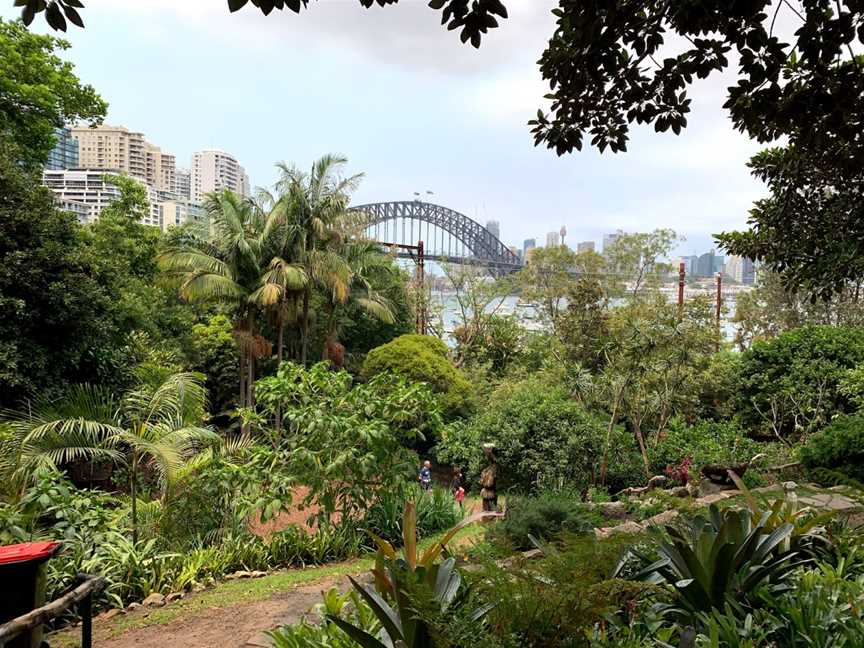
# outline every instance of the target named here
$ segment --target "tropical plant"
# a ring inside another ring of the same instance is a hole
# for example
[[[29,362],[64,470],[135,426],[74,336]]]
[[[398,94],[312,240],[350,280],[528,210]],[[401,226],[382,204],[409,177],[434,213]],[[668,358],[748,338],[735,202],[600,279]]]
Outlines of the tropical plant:
[[[365,512],[361,526],[379,537],[395,544],[401,542],[403,534],[403,515],[406,502],[413,501],[416,511],[416,525],[418,538],[423,538],[452,527],[461,519],[462,513],[456,503],[452,493],[439,488],[433,488],[431,492],[423,490],[415,483],[400,485],[396,484],[379,492],[374,502]]]
[[[715,505],[711,505],[708,518],[696,515],[682,530],[671,525],[665,527],[665,535],[658,545],[659,559],[647,565],[633,578],[653,583],[665,583],[678,594],[677,601],[669,610],[689,620],[701,612],[709,612],[713,609],[723,610],[728,603],[744,607],[753,600],[758,587],[764,585],[779,586],[790,572],[805,562],[799,553],[782,549],[783,544],[793,532],[794,524],[784,523],[771,531],[767,530],[763,519],[754,524],[749,511],[734,509],[721,510]]]
[[[200,424],[206,403],[202,376],[178,372],[155,384],[142,384],[119,399],[104,389],[88,385],[75,386],[60,400],[41,400],[27,410],[3,413],[11,431],[11,452],[4,453],[2,466],[4,474],[22,485],[33,479],[39,468],[55,469],[76,461],[108,460],[124,464],[128,468],[132,519],[132,542],[137,543],[137,510],[139,481],[145,469],[155,474],[163,491],[185,459],[193,455],[201,446],[218,440],[216,433]]]
[[[228,306],[233,316],[235,341],[239,352],[240,406],[252,406],[254,402],[255,361],[270,354],[270,346],[258,332],[256,303],[265,303],[271,284],[265,269],[271,266],[271,259],[265,257],[265,246],[262,238],[265,216],[252,202],[224,189],[224,191],[206,196],[204,206],[210,220],[212,234],[208,240],[196,237],[163,251],[158,260],[166,281],[177,286],[181,297],[189,302],[220,303]],[[286,281],[298,286],[305,281],[305,275],[295,268],[279,268]]]
[[[346,215],[351,195],[361,180],[362,174],[342,178],[340,172],[348,159],[335,155],[326,155],[314,162],[308,174],[283,162],[277,165],[281,175],[275,186],[277,198],[272,202],[278,207],[273,222],[283,223],[290,233],[286,240],[284,261],[290,260],[303,270],[308,280],[302,285],[295,286],[292,295],[296,313],[296,297],[300,298],[299,321],[301,340],[300,363],[307,365],[310,336],[310,310],[313,284],[331,293],[333,301],[345,303],[352,285],[351,267],[336,249],[342,242],[343,230],[346,226]]]
[[[380,621],[382,628],[378,638],[361,628],[334,615],[326,617],[358,643],[368,648],[385,648],[389,646],[404,646],[408,648],[430,648],[434,645],[427,621],[416,613],[417,598],[431,605],[442,614],[452,606],[457,605],[466,592],[460,591],[462,579],[455,565],[455,558],[450,557],[442,562],[437,562],[452,538],[464,527],[482,519],[499,515],[494,513],[480,513],[472,515],[453,527],[424,551],[418,551],[416,528],[416,512],[413,502],[408,502],[405,507],[403,523],[403,546],[401,558],[390,543],[370,533],[378,546],[374,570],[375,587],[366,586],[349,577],[353,587]],[[480,620],[491,608],[490,604],[474,610],[471,616],[474,621]]]

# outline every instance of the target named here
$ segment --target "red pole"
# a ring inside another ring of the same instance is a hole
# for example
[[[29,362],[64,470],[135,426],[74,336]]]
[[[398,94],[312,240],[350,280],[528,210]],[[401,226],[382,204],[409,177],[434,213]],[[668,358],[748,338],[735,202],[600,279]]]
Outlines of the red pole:
[[[684,299],[685,278],[686,278],[685,262],[679,262],[679,272],[678,295],[678,305],[679,311],[683,309]]]
[[[418,285],[417,324],[418,334],[425,335],[427,330],[426,321],[425,284],[424,267],[425,263],[424,254],[424,244],[421,239],[418,243],[417,265]]]
[[[718,272],[716,275],[716,308],[715,313],[717,328],[717,349],[719,352],[722,337],[721,332],[721,318],[722,296],[722,274]]]

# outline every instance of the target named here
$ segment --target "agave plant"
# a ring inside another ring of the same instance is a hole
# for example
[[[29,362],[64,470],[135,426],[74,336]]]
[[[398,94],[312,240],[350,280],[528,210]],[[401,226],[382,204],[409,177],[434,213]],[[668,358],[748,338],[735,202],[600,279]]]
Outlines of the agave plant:
[[[766,528],[767,515],[754,523],[748,511],[736,509],[721,510],[712,504],[708,519],[698,516],[689,522],[689,527],[683,530],[667,525],[665,537],[658,546],[660,559],[646,566],[633,578],[658,584],[666,583],[678,593],[678,604],[669,610],[691,618],[700,613],[715,609],[723,610],[727,603],[745,605],[748,597],[759,586],[765,584],[779,586],[790,571],[809,561],[796,551],[784,551],[782,547],[794,530],[794,524],[784,522],[772,530]]]
[[[428,624],[416,613],[413,596],[423,589],[424,599],[430,601],[442,612],[464,600],[466,589],[461,587],[462,579],[455,565],[455,558],[450,557],[442,562],[436,562],[446,550],[447,543],[464,527],[485,518],[496,517],[501,514],[486,512],[474,514],[453,527],[423,552],[418,551],[416,531],[416,510],[413,502],[407,502],[405,508],[403,522],[403,547],[401,557],[390,543],[370,533],[378,546],[374,571],[375,587],[362,585],[350,577],[351,584],[382,624],[377,637],[332,613],[326,617],[364,648],[430,648],[433,644]],[[475,621],[480,619],[491,609],[492,603],[476,609],[470,617]]]

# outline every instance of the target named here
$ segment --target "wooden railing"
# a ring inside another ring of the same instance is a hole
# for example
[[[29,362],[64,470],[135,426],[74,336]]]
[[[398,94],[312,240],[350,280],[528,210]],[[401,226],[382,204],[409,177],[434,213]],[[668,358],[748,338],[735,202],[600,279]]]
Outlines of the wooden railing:
[[[106,580],[101,577],[79,574],[65,594],[53,601],[24,615],[11,620],[0,626],[0,648],[19,635],[55,619],[76,605],[81,618],[82,639],[80,648],[92,648],[92,596],[106,587]]]

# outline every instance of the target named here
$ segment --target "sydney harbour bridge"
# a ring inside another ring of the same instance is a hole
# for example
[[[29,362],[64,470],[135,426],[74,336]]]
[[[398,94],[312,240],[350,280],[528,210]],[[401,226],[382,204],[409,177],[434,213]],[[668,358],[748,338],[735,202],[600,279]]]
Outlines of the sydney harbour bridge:
[[[352,207],[350,211],[356,219],[354,226],[370,239],[393,245],[399,257],[414,258],[416,246],[423,241],[423,254],[427,261],[476,265],[486,268],[492,275],[501,275],[517,271],[523,267],[522,259],[505,246],[493,233],[469,217],[446,207],[417,200],[367,204]]]

